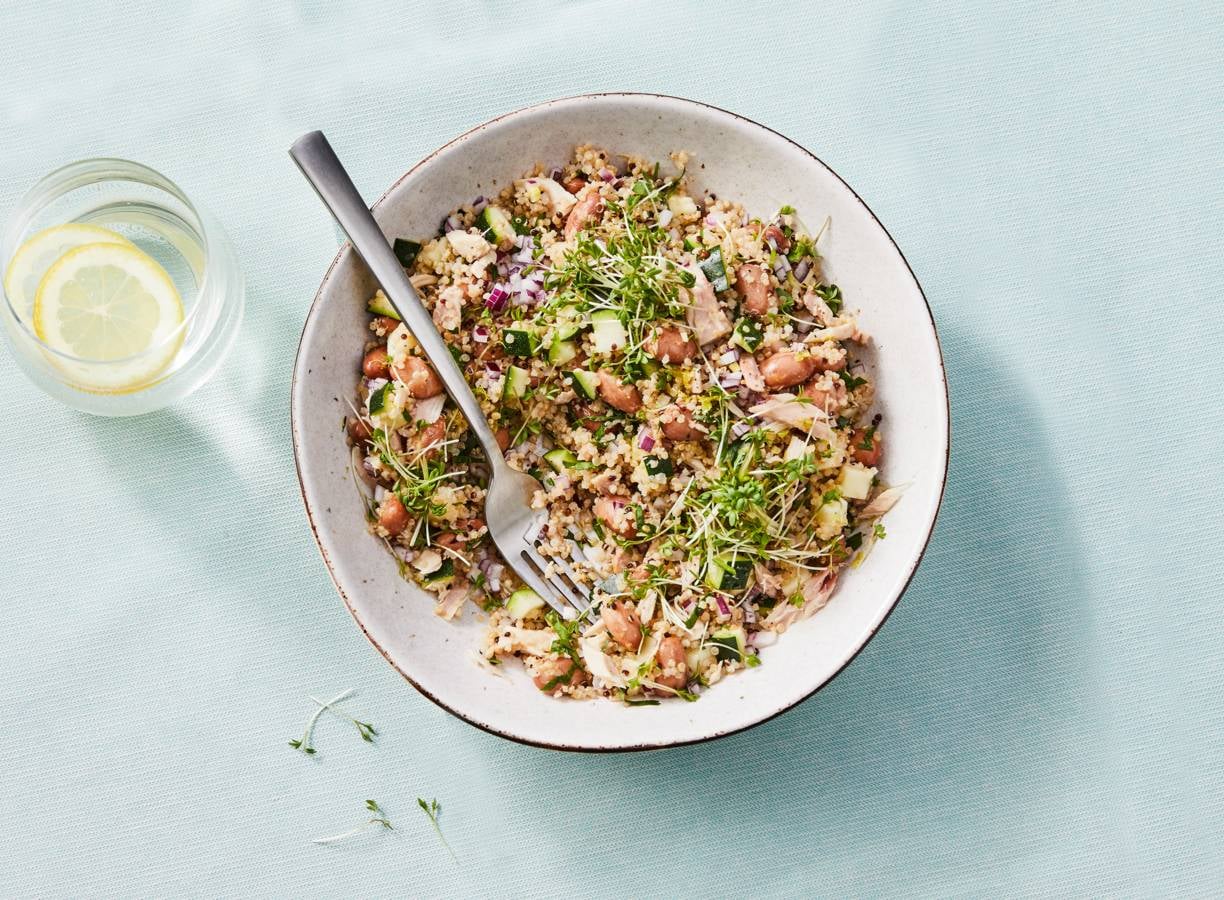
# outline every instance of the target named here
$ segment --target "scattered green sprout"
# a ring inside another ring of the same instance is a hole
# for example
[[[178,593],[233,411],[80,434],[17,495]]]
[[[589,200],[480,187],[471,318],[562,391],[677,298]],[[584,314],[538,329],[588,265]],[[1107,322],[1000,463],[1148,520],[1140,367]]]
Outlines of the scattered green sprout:
[[[612,234],[598,238],[581,231],[574,247],[559,264],[545,268],[546,286],[556,298],[539,312],[544,321],[555,318],[559,310],[576,306],[582,313],[612,309],[627,331],[628,341],[611,364],[620,375],[636,380],[644,376],[651,362],[645,346],[656,324],[684,321],[687,308],[682,290],[695,284],[695,275],[663,255],[669,238],[667,230],[657,225],[658,213],[684,176],[663,180],[643,174],[639,175],[628,198],[609,203]]]
[[[372,826],[380,826],[388,830],[392,830],[393,826],[389,819],[376,801],[368,798],[365,802],[365,807],[372,815],[359,825],[342,833],[326,837],[313,839],[311,843],[320,844],[330,844],[340,842],[364,832]]]
[[[353,694],[353,689],[348,689],[330,700],[324,701],[312,696],[309,698],[317,707],[308,720],[301,738],[288,741],[289,746],[308,755],[315,755],[317,751],[313,744],[313,734],[315,726],[324,712],[330,712],[338,718],[348,721],[356,727],[362,740],[372,744],[378,732],[372,724],[357,719],[336,705]]]
[[[458,858],[446,839],[441,829],[439,819],[441,812],[441,807],[436,798],[428,802],[422,798],[418,797],[417,802],[420,808],[424,811],[440,841],[450,855],[453,861],[458,862]]]

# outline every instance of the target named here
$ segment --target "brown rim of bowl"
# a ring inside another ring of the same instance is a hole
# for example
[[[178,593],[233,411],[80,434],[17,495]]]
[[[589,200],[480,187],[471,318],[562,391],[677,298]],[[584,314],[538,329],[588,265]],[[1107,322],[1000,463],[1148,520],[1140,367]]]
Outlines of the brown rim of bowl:
[[[808,149],[785,135],[754,120],[710,104],[676,96],[644,92],[599,92],[552,99],[504,113],[467,130],[421,159],[387,188],[370,208],[375,211],[403,181],[448,148],[506,118],[572,101],[605,97],[647,97],[677,101],[715,111],[756,127],[784,140],[808,156],[841,182],[888,238],[905,265],[923,300],[935,340],[945,401],[945,456],[938,500],[926,535],[904,583],[879,621],[840,667],[812,690],[788,705],[746,725],[694,739],[620,747],[584,747],[530,740],[510,734],[469,718],[424,688],[396,664],[367,629],[338,580],[330,559],[320,539],[312,508],[306,494],[300,464],[298,429],[293,402],[303,339],[332,273],[349,247],[343,244],[328,267],[309,309],[297,349],[290,388],[290,422],[296,474],[309,525],[330,577],[344,604],[365,637],[390,665],[423,696],[448,713],[482,731],[524,745],[552,750],[589,753],[621,753],[661,750],[704,743],[743,732],[768,722],[805,702],[837,678],[857,657],[883,627],[912,582],[929,546],[937,521],[946,489],[951,446],[951,414],[947,375],[935,320],[921,284],[901,249],[889,231],[853,188],[836,172]]]

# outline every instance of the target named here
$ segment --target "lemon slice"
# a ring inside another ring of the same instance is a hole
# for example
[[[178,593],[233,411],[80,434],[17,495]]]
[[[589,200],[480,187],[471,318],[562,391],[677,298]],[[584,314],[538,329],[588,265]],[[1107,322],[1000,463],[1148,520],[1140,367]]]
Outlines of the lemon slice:
[[[173,282],[162,267],[132,244],[90,243],[68,251],[50,267],[37,288],[32,315],[35,332],[48,347],[78,358],[74,361],[55,359],[83,389],[105,392],[124,392],[144,387],[168,366],[179,349],[182,334],[175,334],[183,320],[183,305]]]
[[[90,243],[109,243],[133,246],[126,238],[105,228],[93,225],[72,223],[44,229],[31,236],[14,254],[4,275],[3,286],[16,314],[30,324],[34,300],[39,283],[54,263],[68,251]]]

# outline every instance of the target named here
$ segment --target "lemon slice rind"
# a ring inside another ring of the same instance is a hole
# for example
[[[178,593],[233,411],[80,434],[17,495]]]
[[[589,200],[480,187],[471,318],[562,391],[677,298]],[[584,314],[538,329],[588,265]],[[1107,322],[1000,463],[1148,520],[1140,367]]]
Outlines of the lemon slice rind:
[[[50,267],[41,280],[33,302],[32,321],[37,338],[57,354],[47,354],[50,360],[84,390],[103,393],[124,393],[147,387],[170,365],[182,342],[183,305],[172,280],[159,264],[135,246],[113,243],[90,243],[71,249]]]
[[[32,324],[32,310],[38,286],[48,270],[68,251],[90,243],[110,243],[136,247],[127,238],[104,227],[82,223],[69,223],[44,229],[30,237],[16,250],[4,273],[3,288],[16,314],[28,324]]]

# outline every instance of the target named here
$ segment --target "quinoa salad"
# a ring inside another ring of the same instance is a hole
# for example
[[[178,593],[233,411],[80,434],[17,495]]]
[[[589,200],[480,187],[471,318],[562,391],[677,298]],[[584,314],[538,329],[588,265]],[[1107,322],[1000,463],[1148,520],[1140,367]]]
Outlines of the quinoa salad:
[[[558,615],[518,580],[497,554],[482,517],[488,472],[481,449],[414,340],[380,291],[369,301],[370,332],[347,433],[372,535],[386,544],[402,574],[435,596],[437,614],[449,620],[469,609],[489,621],[477,661],[491,667],[521,662],[539,690],[560,698],[611,697],[634,705],[691,700],[729,674],[761,664],[763,648],[827,604],[845,567],[857,564],[885,533],[881,518],[899,498],[878,476],[885,443],[879,415],[872,415],[874,388],[856,354],[869,341],[838,286],[824,280],[818,246],[829,221],[811,228],[790,205],[757,217],[730,198],[690,190],[685,153],[659,163],[581,145],[563,168],[537,168],[499,193],[455,210],[431,239],[395,239],[394,249],[477,396],[509,464],[542,482],[532,505],[549,512],[539,551],[567,561],[592,599],[591,610],[573,619]]]

